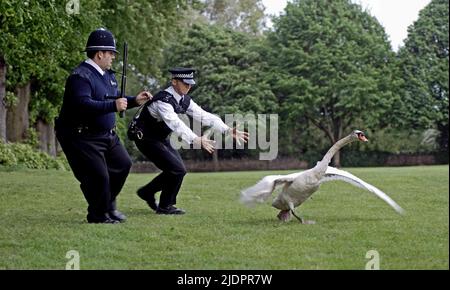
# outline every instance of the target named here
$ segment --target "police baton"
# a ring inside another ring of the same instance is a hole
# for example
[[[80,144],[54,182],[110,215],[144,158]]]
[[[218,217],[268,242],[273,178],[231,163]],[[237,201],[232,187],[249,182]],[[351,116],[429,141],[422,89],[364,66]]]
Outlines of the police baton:
[[[126,88],[126,84],[127,78],[126,79],[127,65],[127,55],[128,47],[127,42],[124,42],[123,53],[123,65],[121,83],[121,89],[120,98],[124,98],[126,97],[125,92]],[[120,111],[119,114],[120,118],[123,118],[124,116],[124,111]]]
[[[119,98],[126,98],[125,89],[126,91],[126,84],[127,78],[126,80],[127,62],[127,55],[128,47],[127,42],[124,42],[123,61],[123,65],[121,83],[121,91],[119,96],[107,96],[104,98],[109,99],[113,99],[115,100]],[[123,118],[124,116],[124,111],[120,111],[119,114],[120,118]]]

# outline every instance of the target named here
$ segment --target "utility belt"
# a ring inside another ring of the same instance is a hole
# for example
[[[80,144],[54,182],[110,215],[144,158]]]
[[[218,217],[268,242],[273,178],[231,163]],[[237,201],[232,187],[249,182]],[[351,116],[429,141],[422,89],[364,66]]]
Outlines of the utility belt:
[[[73,134],[81,135],[86,136],[100,136],[108,134],[114,135],[115,133],[115,127],[111,129],[108,130],[93,128],[86,126],[77,126],[77,127],[69,129],[69,131]]]
[[[115,135],[116,127],[115,125],[112,129],[106,129],[108,130],[96,128],[84,125],[77,125],[79,126],[74,125],[66,124],[63,122],[57,117],[56,119],[55,117],[55,130],[57,135],[61,135],[82,136],[103,136],[108,134]]]

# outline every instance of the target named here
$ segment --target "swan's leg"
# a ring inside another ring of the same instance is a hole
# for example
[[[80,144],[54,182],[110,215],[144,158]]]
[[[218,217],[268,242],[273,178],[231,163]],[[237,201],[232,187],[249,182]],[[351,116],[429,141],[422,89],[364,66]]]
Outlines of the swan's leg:
[[[295,210],[291,210],[292,215],[300,221],[300,223],[304,224],[304,222],[303,218],[296,215],[294,211]]]
[[[306,224],[315,224],[315,221],[309,220],[304,220],[301,216],[297,216],[297,215],[294,210],[294,207],[292,202],[289,203],[290,210],[293,216],[299,220],[301,222],[299,223]]]
[[[303,219],[301,217],[297,216],[294,210],[294,206],[292,202],[289,202],[288,204],[291,212],[294,217],[298,219],[301,223],[304,223]]]

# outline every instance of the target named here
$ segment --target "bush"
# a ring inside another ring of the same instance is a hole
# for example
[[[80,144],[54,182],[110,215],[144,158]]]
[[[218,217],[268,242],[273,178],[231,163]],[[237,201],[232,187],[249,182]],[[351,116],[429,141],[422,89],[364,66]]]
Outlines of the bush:
[[[69,168],[67,161],[64,157],[53,158],[44,152],[36,151],[31,145],[18,143],[6,143],[0,142],[0,166],[11,167],[17,166],[32,169],[49,169],[68,170]]]
[[[65,155],[62,153],[56,157],[55,162],[56,162],[58,167],[57,169],[61,170],[70,171],[71,169]]]
[[[7,166],[13,166],[17,165],[17,159],[14,154],[9,145],[4,143],[0,141],[0,165]]]

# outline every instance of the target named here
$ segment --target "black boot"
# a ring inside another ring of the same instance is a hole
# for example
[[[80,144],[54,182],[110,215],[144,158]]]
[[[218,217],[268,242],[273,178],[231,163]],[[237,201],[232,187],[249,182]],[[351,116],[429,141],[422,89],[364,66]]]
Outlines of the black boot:
[[[158,207],[157,211],[155,212],[158,214],[173,215],[171,214],[177,215],[181,215],[187,213],[182,209],[176,208],[175,206],[171,205],[170,205],[166,207]]]
[[[115,224],[119,223],[119,221],[112,219],[107,213],[100,215],[95,214],[91,213],[88,213],[87,218],[88,223],[98,223],[111,224]]]
[[[143,188],[140,188],[137,192],[137,194],[140,198],[144,200],[152,210],[157,211],[158,207],[158,203],[156,202],[154,194],[145,192]]]
[[[116,205],[116,201],[115,199],[112,203],[111,201],[111,209],[108,213],[110,218],[119,222],[125,222],[127,218],[123,213],[117,210]]]

